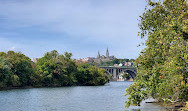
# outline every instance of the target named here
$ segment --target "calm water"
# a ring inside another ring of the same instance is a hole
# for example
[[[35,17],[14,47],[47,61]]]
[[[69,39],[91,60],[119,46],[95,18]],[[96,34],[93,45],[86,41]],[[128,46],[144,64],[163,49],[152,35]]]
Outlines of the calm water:
[[[133,83],[134,82],[113,82],[109,83],[104,86],[79,86],[69,87],[47,88],[42,88],[20,89],[16,89],[4,91],[0,91],[0,111],[123,111],[127,110],[140,111],[157,111],[162,110],[160,111],[165,111],[165,109],[155,105],[151,104],[142,104],[141,107],[131,107],[128,109],[124,108],[125,104],[124,102],[127,98],[123,95],[125,94],[125,90],[129,85]]]

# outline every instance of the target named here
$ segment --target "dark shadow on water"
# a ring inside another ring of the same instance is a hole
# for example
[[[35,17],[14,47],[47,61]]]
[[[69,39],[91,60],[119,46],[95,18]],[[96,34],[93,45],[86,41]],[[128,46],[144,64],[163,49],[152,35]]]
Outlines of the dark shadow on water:
[[[130,111],[142,111],[139,109],[133,109]],[[128,110],[127,109],[127,111],[128,111]]]

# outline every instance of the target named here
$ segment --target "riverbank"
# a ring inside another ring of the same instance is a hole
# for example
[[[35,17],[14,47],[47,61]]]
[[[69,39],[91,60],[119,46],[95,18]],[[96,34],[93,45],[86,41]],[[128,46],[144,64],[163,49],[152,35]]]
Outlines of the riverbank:
[[[86,85],[78,85],[64,86],[54,86],[56,85],[48,86],[29,86],[15,87],[4,87],[0,88],[0,92],[1,90],[5,90],[18,89],[24,89],[37,88],[51,88],[62,87],[66,87],[79,86],[103,86],[108,83],[108,82],[104,84],[99,85],[101,84],[97,85],[92,84],[88,85],[90,84]]]
[[[25,86],[21,87],[6,87],[0,88],[0,92],[1,90],[5,90],[18,89],[27,89],[32,88],[36,88],[38,87],[28,86]]]
[[[186,104],[185,102],[169,103],[164,103],[166,104],[159,102],[155,104],[163,105],[161,106],[166,107],[169,109],[180,110],[184,110],[187,111],[185,110],[186,106],[185,108]]]
[[[149,104],[153,104],[161,106],[167,109],[168,110],[177,111],[181,111],[179,110],[183,111],[182,110],[185,111],[186,111],[186,103],[184,102],[170,103],[166,103],[158,101],[147,101],[144,103]]]

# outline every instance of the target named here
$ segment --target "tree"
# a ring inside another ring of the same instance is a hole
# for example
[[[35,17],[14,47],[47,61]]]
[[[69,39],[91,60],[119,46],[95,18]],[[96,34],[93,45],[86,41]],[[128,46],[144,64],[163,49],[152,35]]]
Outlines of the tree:
[[[151,97],[160,101],[167,101],[171,102],[188,100],[188,87],[187,83],[188,73],[188,52],[187,54],[188,46],[188,32],[187,23],[188,21],[187,16],[188,14],[187,9],[188,9],[187,5],[186,0],[165,0],[162,2],[153,2],[150,0],[148,0],[148,5],[145,11],[141,17],[139,26],[141,30],[140,34],[141,38],[145,38],[147,39],[145,43],[146,47],[141,53],[135,62],[138,67],[138,74],[136,78],[136,82],[129,87],[126,91],[126,95],[131,95],[128,97],[128,101],[126,101],[126,106],[128,107],[131,105],[140,105],[141,101],[150,97]]]
[[[11,74],[11,66],[10,62],[3,57],[0,57],[0,87],[7,87],[9,84],[12,72]]]
[[[1,79],[0,86],[3,87],[7,87],[14,86],[12,87],[25,86],[30,86],[32,81],[31,76],[35,74],[36,74],[32,65],[33,64],[31,60],[26,56],[23,54],[19,52],[18,53],[13,51],[8,51],[7,53],[1,52],[0,53],[0,81]]]
[[[17,75],[15,77],[17,78],[18,75],[18,78],[20,79],[15,79],[20,81],[20,85],[23,86],[29,86],[30,84],[30,77],[34,72],[34,71],[31,64],[32,64],[32,60],[31,62],[30,58],[19,52],[18,53],[13,51],[8,51],[6,57],[7,59],[11,64],[12,65],[11,70],[13,74],[13,75]]]
[[[135,62],[135,59],[131,59],[128,61],[132,62]]]
[[[116,59],[116,58],[111,62],[114,64],[119,64],[119,59]]]
[[[122,76],[124,79],[128,80],[132,77],[127,73],[124,73]]]
[[[9,87],[15,87],[34,86],[38,86],[36,87],[45,86],[61,86],[82,85],[103,85],[107,82],[108,78],[104,70],[88,64],[85,64],[77,65],[76,62],[71,59],[72,53],[65,52],[65,54],[64,55],[60,55],[56,50],[52,50],[54,51],[48,52],[43,56],[45,57],[40,58],[36,64],[33,62],[26,56],[20,52],[8,51],[7,53],[1,52],[0,53],[0,88]]]
[[[72,54],[71,53],[65,52],[65,55],[60,55],[56,50],[52,50],[54,51],[48,52],[43,56],[45,57],[40,58],[37,63],[37,70],[40,75],[42,75],[43,79],[43,84],[46,86],[68,86],[72,85],[76,83],[75,75],[77,71],[77,67],[74,61],[73,62],[71,58]]]
[[[109,77],[106,75],[105,70],[94,66],[92,66],[87,63],[84,63],[79,66],[78,67],[78,73],[76,74],[76,78],[78,83],[76,84],[81,85],[103,85],[108,82]]]

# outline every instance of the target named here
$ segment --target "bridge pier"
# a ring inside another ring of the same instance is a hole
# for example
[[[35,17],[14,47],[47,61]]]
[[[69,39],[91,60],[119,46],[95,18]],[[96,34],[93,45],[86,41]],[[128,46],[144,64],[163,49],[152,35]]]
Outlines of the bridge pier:
[[[116,69],[113,69],[113,74],[112,78],[115,82],[117,79],[117,75],[116,71],[117,73]]]

